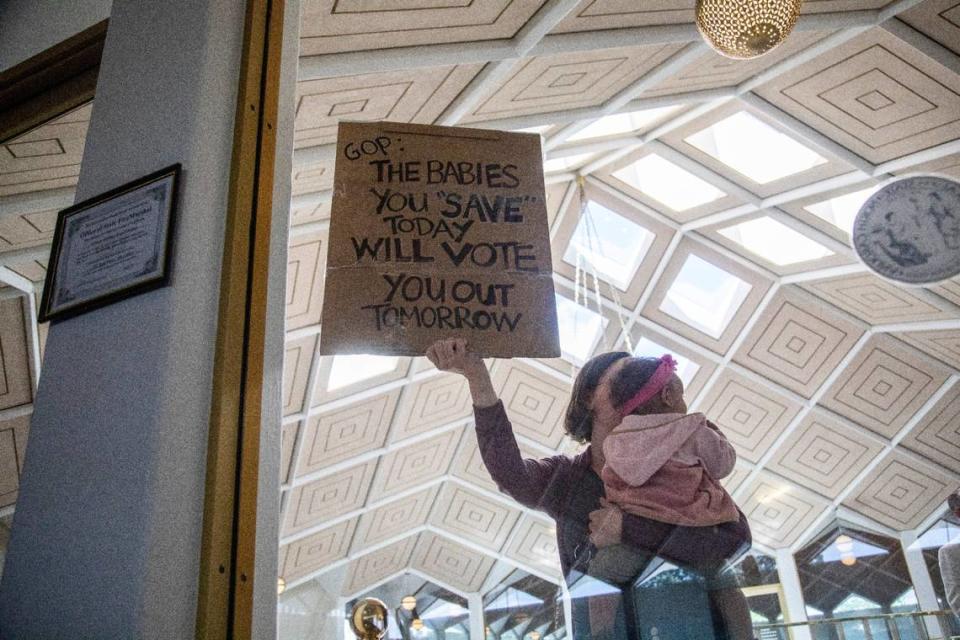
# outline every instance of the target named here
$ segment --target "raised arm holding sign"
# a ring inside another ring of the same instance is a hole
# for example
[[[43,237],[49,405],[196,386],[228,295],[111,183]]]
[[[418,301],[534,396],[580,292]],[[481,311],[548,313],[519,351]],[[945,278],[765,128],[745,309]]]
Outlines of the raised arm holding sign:
[[[420,355],[439,338],[465,337],[479,355],[506,357],[553,357],[560,356],[539,136],[472,129],[389,123],[340,123],[320,345],[321,354],[350,353]]]

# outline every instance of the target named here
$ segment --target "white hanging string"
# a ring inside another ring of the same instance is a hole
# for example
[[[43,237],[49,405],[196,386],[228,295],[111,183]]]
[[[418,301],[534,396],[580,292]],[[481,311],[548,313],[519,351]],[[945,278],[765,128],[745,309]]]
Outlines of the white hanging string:
[[[585,189],[585,180],[581,176],[578,180],[578,194],[580,201],[580,215],[586,222],[585,227],[589,251],[594,256],[599,255],[602,249],[600,235],[596,228],[596,224],[590,211]],[[627,329],[627,324],[625,316],[622,310],[622,302],[617,288],[612,282],[606,282],[614,303],[618,320],[628,352],[633,352],[632,340]],[[598,313],[603,317],[603,311],[600,287],[600,282],[594,260],[588,260],[593,278],[595,299]],[[610,346],[607,334],[604,330],[603,337],[604,350],[609,350]],[[586,280],[584,276],[584,291],[585,303],[588,296]],[[578,246],[577,250],[579,271],[579,261],[582,254]]]

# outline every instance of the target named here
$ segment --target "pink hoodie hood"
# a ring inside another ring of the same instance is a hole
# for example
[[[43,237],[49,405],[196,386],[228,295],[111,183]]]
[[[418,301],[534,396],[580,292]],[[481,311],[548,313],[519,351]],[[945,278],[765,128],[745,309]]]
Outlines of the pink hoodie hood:
[[[698,430],[706,426],[706,419],[702,413],[688,414],[665,414],[629,415],[608,435],[603,444],[605,463],[628,484],[638,486],[643,484],[677,454]]]

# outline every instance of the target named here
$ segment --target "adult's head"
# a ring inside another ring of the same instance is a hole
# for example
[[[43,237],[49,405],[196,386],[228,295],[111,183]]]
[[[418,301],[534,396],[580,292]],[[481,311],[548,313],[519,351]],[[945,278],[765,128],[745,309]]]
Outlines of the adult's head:
[[[612,352],[595,356],[583,366],[575,381],[565,420],[565,431],[574,439],[580,442],[593,442],[598,444],[623,418],[622,407],[642,388],[650,381],[662,363],[661,358],[636,358],[625,352]],[[683,401],[683,384],[675,374],[670,376],[668,382],[647,401],[630,412],[635,414],[658,413],[686,413],[686,407]]]
[[[960,519],[960,488],[948,497],[948,506],[953,515]]]

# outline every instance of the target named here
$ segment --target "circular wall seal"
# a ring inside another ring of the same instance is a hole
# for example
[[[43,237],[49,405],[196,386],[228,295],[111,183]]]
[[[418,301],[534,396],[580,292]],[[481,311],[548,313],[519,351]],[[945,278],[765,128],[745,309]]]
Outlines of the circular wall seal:
[[[872,195],[859,210],[854,223],[852,238],[855,250],[865,265],[881,276],[905,284],[922,285],[940,282],[960,274],[960,182],[936,176],[912,176],[892,181]]]

